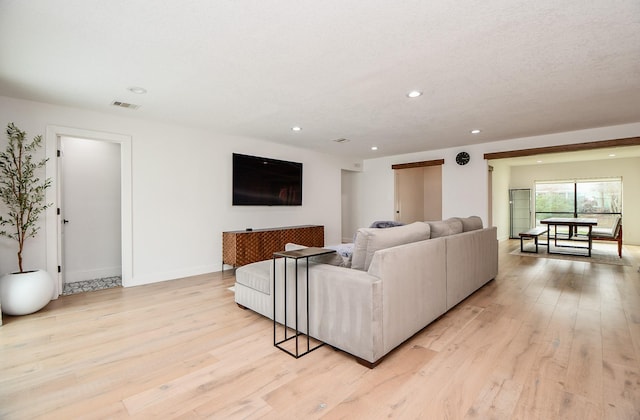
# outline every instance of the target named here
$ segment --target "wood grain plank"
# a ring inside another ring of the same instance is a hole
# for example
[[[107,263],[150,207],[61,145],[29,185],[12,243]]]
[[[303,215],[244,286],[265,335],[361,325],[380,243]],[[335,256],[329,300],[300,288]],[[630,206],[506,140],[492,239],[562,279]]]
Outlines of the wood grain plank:
[[[0,336],[0,419],[44,418],[312,418],[521,418],[525,419],[586,418],[640,418],[640,312],[640,247],[625,245],[623,251],[634,266],[620,266],[509,255],[519,244],[518,240],[500,242],[498,277],[402,345],[373,370],[362,367],[349,355],[325,346],[297,360],[272,347],[272,322],[250,311],[238,309],[228,288],[235,282],[232,270],[131,288],[122,288],[62,297],[37,313],[21,317],[4,316]]]
[[[592,401],[600,403],[602,399],[602,381],[603,377],[602,364],[602,342],[600,312],[584,309],[579,309],[576,315],[575,335],[572,345],[567,374],[565,389],[572,394],[584,397]]]
[[[603,387],[604,391],[603,418],[610,419],[633,419],[640,418],[640,370],[626,366],[604,362],[604,370]]]

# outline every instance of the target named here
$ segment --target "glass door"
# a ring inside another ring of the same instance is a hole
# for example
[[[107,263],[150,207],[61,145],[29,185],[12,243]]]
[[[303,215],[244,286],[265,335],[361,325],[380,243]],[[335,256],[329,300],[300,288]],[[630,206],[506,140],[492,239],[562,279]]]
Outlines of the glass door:
[[[528,231],[531,227],[531,189],[509,189],[510,211],[510,238],[519,238],[519,233]]]

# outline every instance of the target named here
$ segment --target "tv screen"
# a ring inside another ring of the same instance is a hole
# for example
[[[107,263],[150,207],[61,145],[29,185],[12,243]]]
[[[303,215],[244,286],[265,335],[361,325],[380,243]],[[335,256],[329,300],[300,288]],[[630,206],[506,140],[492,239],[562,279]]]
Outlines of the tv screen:
[[[267,158],[233,153],[233,205],[238,205],[297,206],[302,205],[302,163],[285,161]]]

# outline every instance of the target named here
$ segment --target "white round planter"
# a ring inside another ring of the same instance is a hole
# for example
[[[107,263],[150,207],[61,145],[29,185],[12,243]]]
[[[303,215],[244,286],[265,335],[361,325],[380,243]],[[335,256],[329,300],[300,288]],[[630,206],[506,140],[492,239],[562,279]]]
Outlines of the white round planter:
[[[6,274],[0,278],[0,297],[1,309],[4,314],[11,315],[26,315],[38,311],[48,304],[52,298],[54,286],[51,278],[47,272],[42,270],[37,270],[28,272]]]

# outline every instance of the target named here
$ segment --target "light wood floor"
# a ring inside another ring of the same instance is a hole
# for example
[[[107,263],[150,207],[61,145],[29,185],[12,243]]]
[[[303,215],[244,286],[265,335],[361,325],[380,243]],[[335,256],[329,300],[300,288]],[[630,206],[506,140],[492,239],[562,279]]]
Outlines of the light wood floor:
[[[352,418],[373,419],[387,417],[406,419],[640,419],[640,247],[625,246],[624,253],[634,258],[632,267],[514,256],[507,253],[519,245],[515,240],[501,243],[499,277],[408,341],[372,371],[356,363],[352,357],[327,346],[297,360],[272,347],[272,322],[235,305],[232,292],[227,289],[234,281],[231,271],[126,289],[114,289],[62,297],[37,314],[21,317],[4,316],[4,325],[0,327],[0,419],[143,418]]]

